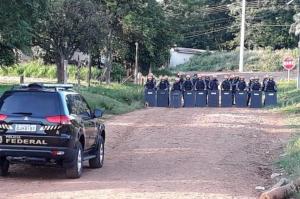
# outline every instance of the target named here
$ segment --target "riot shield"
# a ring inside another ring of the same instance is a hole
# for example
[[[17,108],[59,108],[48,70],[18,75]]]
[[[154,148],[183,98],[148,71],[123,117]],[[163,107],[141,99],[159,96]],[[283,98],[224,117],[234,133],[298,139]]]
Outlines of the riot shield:
[[[178,108],[182,107],[182,92],[180,91],[171,91],[170,98],[170,107],[174,108]]]
[[[265,98],[264,105],[268,107],[269,106],[277,106],[277,92],[265,92]]]
[[[246,91],[237,91],[235,95],[236,107],[242,108],[247,107],[248,107],[247,101],[248,97],[248,92]]]
[[[195,106],[198,107],[206,107],[207,105],[207,90],[203,90],[199,91],[195,91],[195,98],[196,98],[195,102]]]
[[[195,107],[195,95],[194,91],[184,91],[184,107]]]
[[[253,108],[262,108],[262,91],[251,91],[250,107]]]
[[[209,90],[208,93],[208,107],[219,107],[219,90],[214,90],[216,91]]]
[[[221,91],[221,107],[232,107],[232,100],[233,100],[232,96],[232,92],[230,91]]]
[[[169,91],[167,90],[157,90],[157,107],[169,107]]]
[[[147,106],[151,107],[155,107],[156,105],[156,91],[153,89],[145,89],[144,94],[145,103],[147,103]]]

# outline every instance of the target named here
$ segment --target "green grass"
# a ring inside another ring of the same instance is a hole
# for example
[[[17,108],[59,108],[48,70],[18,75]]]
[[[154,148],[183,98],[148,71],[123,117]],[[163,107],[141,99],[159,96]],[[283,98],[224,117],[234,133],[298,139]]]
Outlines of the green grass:
[[[109,85],[101,85],[90,87],[91,88],[85,87],[74,88],[81,93],[85,98],[88,102],[92,108],[99,108],[103,110],[108,114],[121,114],[125,113],[130,112],[143,107],[143,87],[131,84],[126,85],[114,84]],[[8,85],[0,84],[0,94],[7,90],[11,89],[14,85]]]
[[[281,112],[285,114],[286,122],[288,126],[292,130],[294,134],[291,139],[286,148],[284,154],[280,158],[278,162],[280,167],[284,169],[288,175],[294,178],[300,176],[300,96],[300,90],[296,90],[296,84],[295,80],[290,82],[279,82],[279,103],[280,107],[274,110]]]
[[[239,63],[239,51],[231,51],[229,52],[224,52],[206,53],[194,57],[187,63],[179,66],[174,70],[179,71],[210,71],[214,72],[219,71],[233,71],[238,69]],[[288,55],[292,56],[296,58],[297,56],[297,50],[290,50],[286,49],[273,51],[269,49],[263,49],[259,50],[251,51],[246,51],[244,59],[245,59],[245,67],[247,71],[266,71],[266,72],[282,70],[282,60]]]
[[[293,129],[294,134],[292,138],[285,149],[285,153],[280,157],[279,163],[280,167],[284,169],[287,174],[293,178],[300,177],[300,134],[299,130],[300,128],[299,123],[300,125],[300,119],[299,114],[295,114],[297,115],[289,115],[288,122],[289,128]]]
[[[41,61],[43,60],[35,60],[27,63],[17,64],[12,66],[6,67],[0,67],[0,76],[19,76],[24,75],[25,77],[44,78],[52,79],[56,79],[56,66],[54,65],[46,65]],[[113,63],[112,67],[111,76],[112,81],[120,81],[124,78],[126,77],[126,70],[122,64],[117,63]],[[68,78],[72,80],[78,80],[77,76],[78,70],[77,66],[73,65],[68,65]],[[102,69],[98,69],[97,67],[92,67],[91,76],[92,80],[96,80],[98,77],[102,75]],[[88,74],[88,67],[81,67],[80,70],[80,79],[83,80],[87,80]]]
[[[89,103],[93,108],[103,108],[107,113],[114,114],[120,114],[130,112],[143,107],[143,87],[131,84],[125,85],[116,84],[112,84],[108,86],[106,85],[87,88],[88,87],[82,87],[78,88],[78,91],[83,94]]]

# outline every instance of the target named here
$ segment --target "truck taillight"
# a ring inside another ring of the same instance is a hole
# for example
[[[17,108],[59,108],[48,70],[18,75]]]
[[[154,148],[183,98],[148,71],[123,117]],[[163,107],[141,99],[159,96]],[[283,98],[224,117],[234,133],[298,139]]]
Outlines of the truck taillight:
[[[52,116],[46,117],[46,120],[51,123],[62,124],[71,124],[71,121],[69,117],[64,115],[59,115],[55,116]]]
[[[1,114],[0,115],[0,121],[4,121],[7,117],[7,115]]]

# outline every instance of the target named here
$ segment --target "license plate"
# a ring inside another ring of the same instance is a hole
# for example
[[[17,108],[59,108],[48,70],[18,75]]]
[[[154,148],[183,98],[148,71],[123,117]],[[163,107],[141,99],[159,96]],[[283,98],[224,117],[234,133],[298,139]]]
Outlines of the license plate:
[[[269,96],[274,96],[274,93],[269,93]]]
[[[18,132],[35,132],[36,130],[36,125],[32,125],[20,124],[16,124],[15,127],[15,131]]]

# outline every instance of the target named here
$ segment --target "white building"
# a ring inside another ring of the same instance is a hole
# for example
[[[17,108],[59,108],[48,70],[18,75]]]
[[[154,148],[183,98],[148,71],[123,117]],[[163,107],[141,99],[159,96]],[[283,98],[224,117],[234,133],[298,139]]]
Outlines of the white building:
[[[179,65],[182,64],[187,63],[193,56],[201,54],[206,52],[206,50],[195,49],[189,48],[185,48],[175,47],[170,50],[171,57],[170,58],[170,68],[174,68]]]

